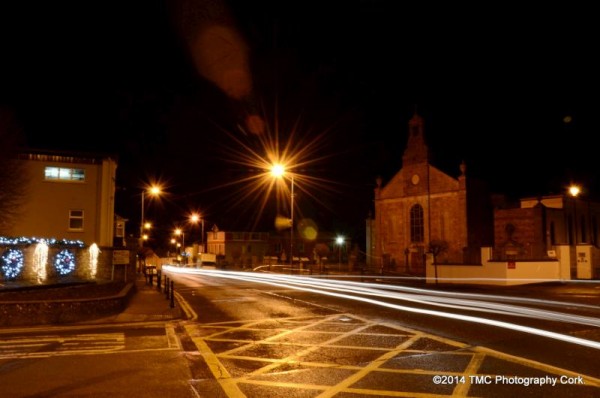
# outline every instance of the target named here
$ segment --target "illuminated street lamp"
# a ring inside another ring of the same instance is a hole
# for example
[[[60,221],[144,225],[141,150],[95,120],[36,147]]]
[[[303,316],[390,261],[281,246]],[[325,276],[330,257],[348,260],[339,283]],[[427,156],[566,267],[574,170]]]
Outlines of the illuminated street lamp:
[[[180,235],[182,239],[181,245],[182,247],[183,253],[181,253],[184,258],[185,259],[186,259],[185,252],[185,236],[183,230],[180,228],[176,228],[174,232],[175,234],[175,235],[179,236]],[[178,246],[179,248],[179,243]]]
[[[182,238],[182,245],[185,251],[185,239],[183,230],[179,228],[178,228],[174,230],[175,234],[175,235],[183,237]]]
[[[203,253],[205,252],[204,247],[204,218],[197,214],[198,213],[194,213],[190,216],[190,220],[193,224],[197,224],[200,220],[201,224],[201,243],[200,248],[201,246],[200,252]]]
[[[141,214],[140,231],[140,235],[141,243],[143,246],[144,236],[144,228],[150,228],[151,224],[145,222],[145,199],[146,193],[154,197],[158,197],[162,192],[160,187],[156,185],[152,185],[151,187],[142,191],[141,196]]]
[[[341,250],[345,240],[343,236],[338,236],[336,239],[336,243],[338,246],[338,271],[342,270],[341,269]]]
[[[290,191],[290,265],[293,270],[293,250],[294,228],[294,173],[289,172],[291,184]],[[274,164],[271,169],[271,175],[277,178],[282,178],[287,173],[284,165],[280,164]]]

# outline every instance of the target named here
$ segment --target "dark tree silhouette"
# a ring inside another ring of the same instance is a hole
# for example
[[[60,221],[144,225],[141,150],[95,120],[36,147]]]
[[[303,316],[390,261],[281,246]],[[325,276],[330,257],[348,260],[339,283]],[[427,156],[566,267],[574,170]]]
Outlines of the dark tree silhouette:
[[[434,265],[435,273],[435,282],[437,285],[438,281],[437,256],[447,251],[448,249],[448,242],[444,240],[431,240],[428,246],[428,250],[433,256]]]
[[[8,110],[0,108],[0,235],[5,235],[10,232],[20,213],[22,202],[27,194],[28,178],[26,172],[25,164],[18,159],[22,136],[21,131],[12,113]]]
[[[428,251],[433,255],[434,263],[438,262],[437,261],[437,256],[447,251],[448,249],[448,242],[444,240],[432,240],[429,244]]]

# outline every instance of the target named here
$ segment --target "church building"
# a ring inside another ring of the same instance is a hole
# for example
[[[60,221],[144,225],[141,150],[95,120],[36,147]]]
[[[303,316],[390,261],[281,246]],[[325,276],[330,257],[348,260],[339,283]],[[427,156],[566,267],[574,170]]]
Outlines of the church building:
[[[481,246],[491,246],[493,242],[493,214],[492,197],[483,181],[469,177],[464,162],[457,166],[457,178],[449,175],[432,165],[430,152],[425,139],[423,118],[415,113],[408,123],[408,139],[402,160],[402,167],[386,184],[378,177],[374,195],[374,218],[367,221],[367,254],[371,267],[418,276],[425,276],[425,253],[432,252],[436,262],[442,264],[479,264]]]

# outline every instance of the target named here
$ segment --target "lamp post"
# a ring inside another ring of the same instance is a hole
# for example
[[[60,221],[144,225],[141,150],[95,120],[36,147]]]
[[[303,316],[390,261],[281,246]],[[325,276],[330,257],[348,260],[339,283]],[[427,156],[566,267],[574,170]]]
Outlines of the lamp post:
[[[290,179],[290,241],[290,266],[293,271],[293,252],[294,230],[294,174],[289,171]],[[274,164],[271,168],[271,175],[275,177],[282,177],[286,172],[285,166],[278,164]]]
[[[580,194],[581,190],[579,186],[575,185],[571,185],[569,188],[569,194],[573,197],[574,209],[574,241],[576,247],[578,243],[578,232],[577,211],[577,196]]]
[[[336,238],[336,242],[338,246],[338,271],[341,271],[341,250],[342,246],[344,243],[344,238],[343,236],[339,236]]]
[[[170,242],[174,249],[175,250],[177,251],[176,240],[177,239],[172,238],[170,241]]]
[[[294,175],[290,172],[291,181],[290,204],[290,265],[293,270],[293,253],[294,231]]]
[[[141,244],[143,247],[144,237],[144,228],[149,228],[150,223],[146,227],[145,216],[145,200],[146,192],[152,196],[159,196],[161,192],[161,188],[157,185],[153,185],[148,189],[144,189],[141,194],[141,211],[140,234],[140,238]]]
[[[177,228],[176,230],[175,228],[175,234],[179,236],[180,234],[181,236],[182,240],[181,247],[182,245],[183,254],[182,254],[185,260],[186,259],[185,252],[185,236],[183,231],[181,228]],[[184,262],[187,263],[187,261]]]
[[[204,218],[197,214],[198,213],[194,213],[190,216],[190,220],[193,224],[197,224],[200,220],[201,226],[200,253],[204,253],[205,252],[204,243]]]

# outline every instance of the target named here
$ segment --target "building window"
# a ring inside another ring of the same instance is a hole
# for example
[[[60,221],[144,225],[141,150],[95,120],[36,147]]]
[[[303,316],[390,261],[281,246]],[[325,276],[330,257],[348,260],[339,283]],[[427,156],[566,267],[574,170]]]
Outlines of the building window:
[[[83,210],[70,210],[69,213],[69,230],[76,230],[81,231],[83,230],[84,220],[84,214]]]
[[[66,181],[85,182],[85,169],[55,167],[47,166],[45,169],[45,174],[44,176],[45,180],[54,181]]]
[[[417,204],[411,207],[410,214],[410,230],[411,242],[419,243],[424,241],[424,228],[423,207]]]
[[[115,237],[119,238],[123,238],[125,235],[125,223],[121,221],[117,221],[116,224],[115,233]]]

